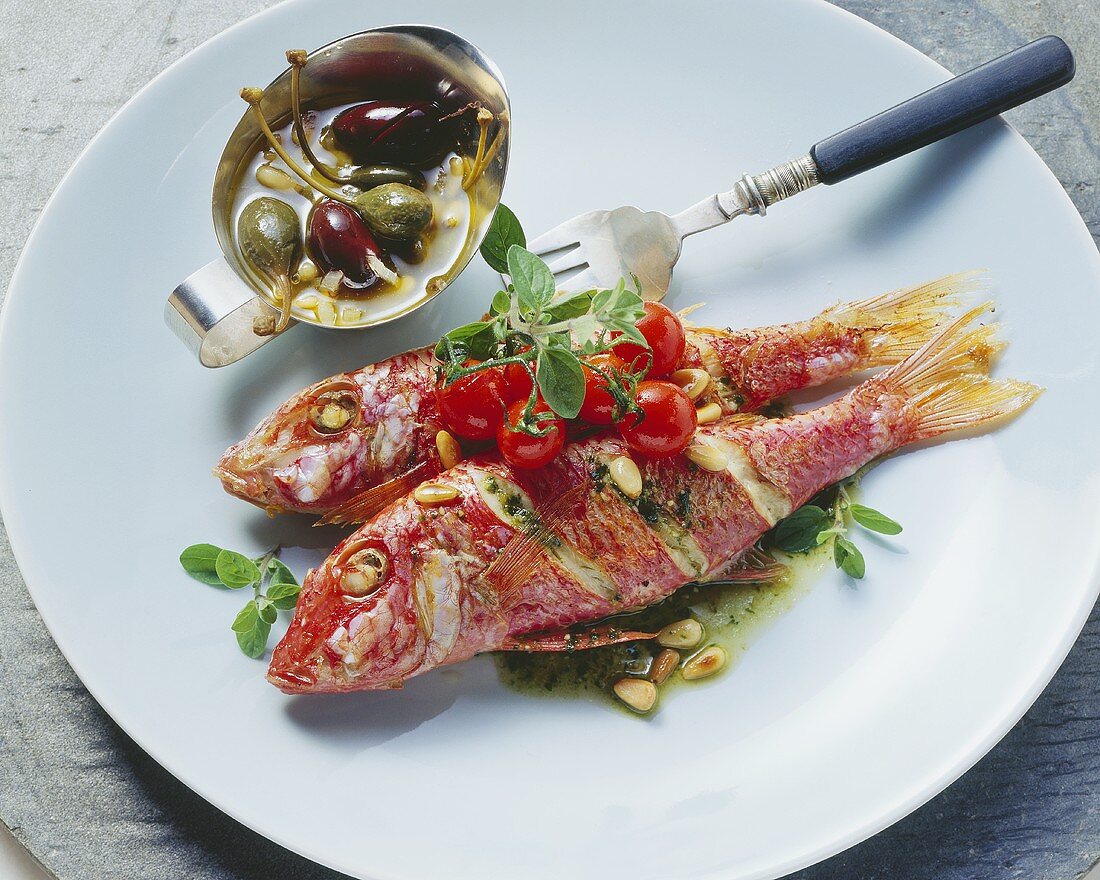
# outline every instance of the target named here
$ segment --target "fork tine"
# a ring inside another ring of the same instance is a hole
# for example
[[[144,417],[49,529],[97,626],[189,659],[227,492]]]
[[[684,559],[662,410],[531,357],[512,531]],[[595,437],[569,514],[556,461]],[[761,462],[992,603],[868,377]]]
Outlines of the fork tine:
[[[599,286],[596,278],[590,267],[584,270],[564,279],[555,278],[557,289],[564,292],[570,292],[585,291]]]
[[[566,222],[540,235],[528,243],[527,248],[536,255],[541,255],[571,247],[579,246],[580,242],[572,230],[572,222]]]
[[[579,247],[555,259],[548,262],[547,264],[553,274],[558,275],[569,271],[587,266],[587,260],[582,252],[582,248]]]

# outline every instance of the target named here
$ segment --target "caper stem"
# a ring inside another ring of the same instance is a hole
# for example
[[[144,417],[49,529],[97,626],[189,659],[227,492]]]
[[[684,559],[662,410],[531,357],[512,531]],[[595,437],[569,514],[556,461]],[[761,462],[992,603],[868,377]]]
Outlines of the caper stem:
[[[320,161],[314,153],[308,139],[301,112],[300,95],[300,73],[307,63],[307,53],[303,50],[288,50],[286,54],[287,59],[291,66],[291,104],[294,123],[294,128],[299,144],[304,156],[317,172],[332,182],[341,183],[347,183],[345,179],[340,178],[328,164]]]
[[[475,184],[481,172],[480,167],[484,156],[487,137],[487,129],[493,118],[492,114],[484,108],[479,108],[476,116],[476,120],[480,128],[477,149],[471,166],[463,181],[463,189],[468,190]]]
[[[330,198],[356,210],[356,205],[344,195],[331,187],[318,181],[301,167],[296,161],[292,159],[275,136],[261,110],[259,104],[263,94],[262,90],[257,88],[243,88],[240,96],[248,103],[257,123],[271,147],[283,162],[309,186]]]
[[[292,292],[289,278],[285,275],[276,276],[274,287],[277,294],[281,296],[280,311],[279,319],[274,331],[275,334],[281,333],[288,325],[291,317],[292,299]]]

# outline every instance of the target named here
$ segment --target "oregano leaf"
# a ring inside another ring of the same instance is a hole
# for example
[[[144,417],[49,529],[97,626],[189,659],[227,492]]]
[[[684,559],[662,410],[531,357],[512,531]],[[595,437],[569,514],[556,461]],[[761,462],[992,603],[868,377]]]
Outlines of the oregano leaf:
[[[832,519],[823,509],[814,505],[805,505],[782,520],[775,527],[773,533],[773,541],[779,549],[789,552],[804,552],[816,546],[818,534],[832,526]]]
[[[579,360],[573,352],[567,349],[554,346],[542,348],[538,355],[536,370],[536,380],[546,404],[560,416],[567,419],[575,418],[579,413],[584,397],[585,385],[583,371]]]
[[[849,509],[855,522],[871,531],[887,535],[895,535],[901,533],[903,529],[901,525],[894,520],[878,511],[857,503],[850,503]]]
[[[231,589],[240,589],[260,581],[260,571],[254,562],[243,555],[232,551],[222,549],[215,561],[215,569],[220,582],[225,586]]]
[[[489,266],[500,274],[509,274],[507,254],[511,245],[526,246],[526,239],[521,225],[515,214],[501,202],[497,207],[485,237],[480,247],[480,253]]]
[[[185,571],[193,577],[209,585],[222,585],[216,569],[216,561],[223,548],[207,543],[199,543],[187,547],[180,555],[179,560]]]

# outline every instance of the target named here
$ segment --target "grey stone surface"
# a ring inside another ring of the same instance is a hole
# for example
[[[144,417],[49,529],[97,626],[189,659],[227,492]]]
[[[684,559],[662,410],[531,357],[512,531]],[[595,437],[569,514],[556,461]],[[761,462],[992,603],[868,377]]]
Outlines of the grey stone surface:
[[[153,762],[112,723],[84,690],[48,636],[26,593],[5,538],[0,530],[0,670],[0,816],[50,870],[66,880],[122,876],[170,880],[186,877],[317,880],[337,877],[269,843],[203,802]],[[1027,716],[977,767],[922,809],[866,843],[797,876],[798,880],[883,880],[1019,878],[1061,880],[1079,877],[1100,857],[1100,702],[1095,684],[1100,664],[1100,613],[1095,613],[1063,668]],[[259,0],[91,0],[52,5],[0,0],[0,118],[5,119],[0,154],[0,287],[5,289],[19,251],[44,201],[85,144],[125,100],[168,64],[211,35],[268,4]],[[1070,87],[1036,105],[1012,111],[1008,116],[1048,162],[1083,214],[1095,238],[1100,239],[1100,4],[1095,0],[915,0],[903,3],[841,0],[840,5],[891,31],[955,71],[1049,31],[1063,35],[1078,54],[1078,77]]]

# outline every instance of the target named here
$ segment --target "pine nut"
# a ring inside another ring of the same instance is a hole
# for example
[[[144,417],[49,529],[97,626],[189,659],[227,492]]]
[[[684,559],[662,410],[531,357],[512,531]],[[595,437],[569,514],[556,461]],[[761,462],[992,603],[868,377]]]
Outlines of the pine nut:
[[[290,190],[294,188],[294,180],[285,172],[279,169],[269,165],[261,165],[256,170],[255,175],[257,182],[265,187],[276,190]]]
[[[454,487],[436,483],[424,483],[416,488],[413,492],[414,499],[419,503],[425,506],[438,506],[450,503],[459,497],[459,491]]]
[[[696,400],[704,393],[709,386],[711,379],[710,375],[704,370],[696,368],[685,368],[672,373],[669,378],[675,384],[681,387],[691,400]]]
[[[702,641],[704,633],[702,625],[697,621],[691,618],[687,618],[667,625],[658,632],[656,639],[659,644],[667,648],[680,648],[687,649],[694,648]]]
[[[702,443],[693,443],[685,452],[688,459],[703,469],[712,472],[719,472],[725,470],[728,464],[727,456],[721,451],[712,446]]]
[[[627,456],[619,456],[611,460],[608,467],[609,475],[614,483],[628,498],[635,499],[641,496],[643,486],[642,475],[636,463]]]
[[[682,675],[685,680],[689,681],[701,679],[715,674],[725,667],[728,658],[724,649],[717,645],[711,645],[686,662],[682,670]]]
[[[667,648],[659,653],[652,661],[648,674],[651,681],[658,685],[663,684],[676,669],[680,662],[680,654],[674,650]]]
[[[645,679],[627,677],[616,681],[613,686],[613,690],[616,696],[633,711],[643,714],[649,712],[655,704],[657,697],[657,687],[653,682]]]
[[[441,430],[436,434],[435,443],[443,468],[447,470],[453,467],[463,459],[461,447],[452,434],[445,430]]]
[[[711,423],[718,420],[722,414],[721,406],[717,403],[711,402],[697,409],[697,423],[700,425]]]

